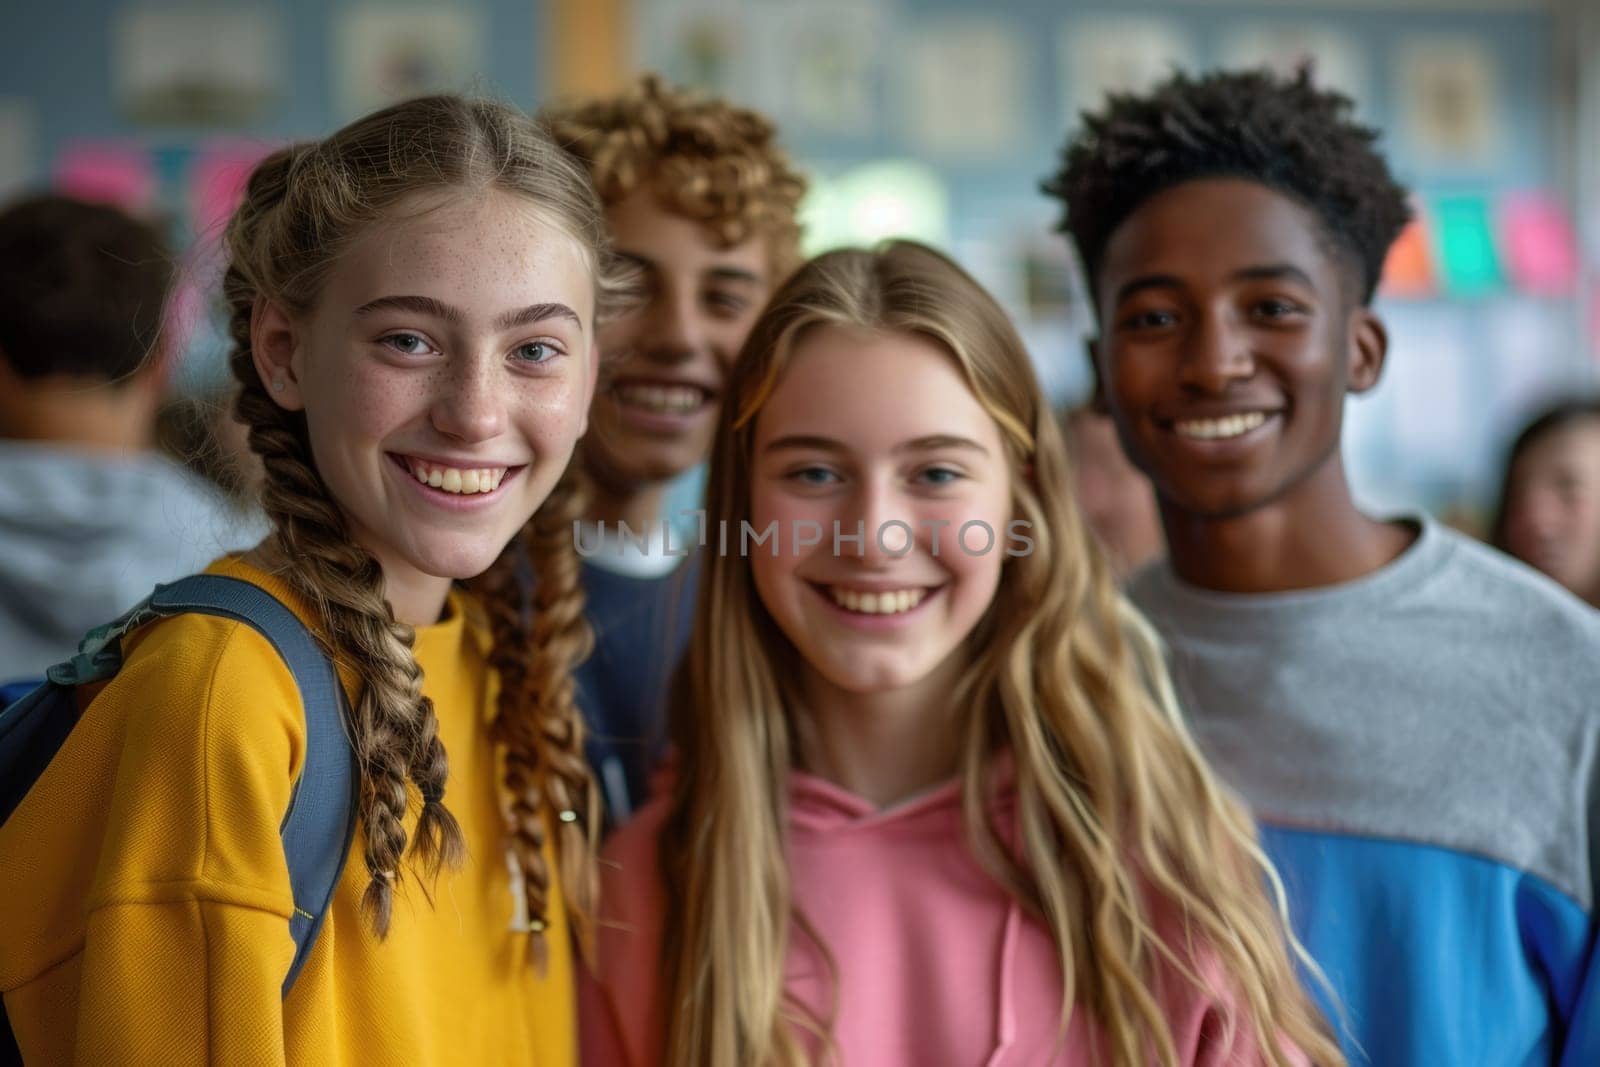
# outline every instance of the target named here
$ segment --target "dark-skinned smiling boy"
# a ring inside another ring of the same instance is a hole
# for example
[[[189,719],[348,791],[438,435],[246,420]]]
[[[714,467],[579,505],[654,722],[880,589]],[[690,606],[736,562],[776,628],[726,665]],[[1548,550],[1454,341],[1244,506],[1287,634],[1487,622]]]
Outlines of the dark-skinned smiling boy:
[[[1155,484],[1170,555],[1132,578],[1128,594],[1164,635],[1184,711],[1203,751],[1259,817],[1263,844],[1282,875],[1295,928],[1337,996],[1330,1016],[1353,1063],[1424,1065],[1600,1064],[1600,980],[1594,959],[1600,789],[1600,615],[1533,572],[1419,515],[1387,520],[1366,516],[1352,499],[1339,446],[1345,397],[1376,387],[1389,349],[1386,329],[1370,305],[1386,252],[1410,216],[1405,195],[1343,97],[1316,89],[1307,78],[1247,72],[1174,77],[1144,96],[1112,96],[1065,147],[1061,169],[1045,186],[1066,205],[1064,226],[1087,270],[1101,330],[1092,351],[1100,402],[1111,412],[1128,455]]]

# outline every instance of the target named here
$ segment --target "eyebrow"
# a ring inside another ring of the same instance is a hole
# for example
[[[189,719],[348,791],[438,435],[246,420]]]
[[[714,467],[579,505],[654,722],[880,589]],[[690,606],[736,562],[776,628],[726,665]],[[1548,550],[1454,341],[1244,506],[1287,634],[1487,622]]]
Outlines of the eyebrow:
[[[504,313],[495,319],[494,324],[495,328],[505,330],[533,324],[555,318],[567,319],[574,325],[581,328],[582,320],[574,310],[565,304],[557,302],[544,302]]]
[[[430,316],[458,326],[465,319],[461,311],[435,298],[417,295],[396,295],[377,298],[355,309],[354,315],[363,316],[384,310],[401,310]],[[498,316],[493,323],[494,329],[505,330],[527,325],[553,318],[564,318],[581,327],[582,321],[576,312],[567,305],[557,302],[547,302],[509,311]]]
[[[919,452],[951,448],[969,449],[985,456],[989,451],[976,441],[955,435],[930,435],[898,444],[891,451],[896,453]],[[839,453],[850,451],[844,444],[834,439],[817,435],[791,435],[771,441],[763,451],[770,453],[779,451],[812,450]]]
[[[1315,284],[1307,273],[1294,265],[1286,263],[1277,263],[1245,268],[1235,272],[1231,277],[1230,281],[1292,280],[1314,290]],[[1178,276],[1167,274],[1152,274],[1134,278],[1119,288],[1116,294],[1116,303],[1121,303],[1139,292],[1151,289],[1183,288],[1183,282]]]

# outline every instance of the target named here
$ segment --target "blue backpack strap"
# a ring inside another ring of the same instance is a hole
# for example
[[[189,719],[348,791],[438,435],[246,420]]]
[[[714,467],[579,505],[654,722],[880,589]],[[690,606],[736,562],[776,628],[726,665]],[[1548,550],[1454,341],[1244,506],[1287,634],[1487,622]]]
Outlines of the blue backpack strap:
[[[8,820],[63,745],[82,715],[75,686],[110,678],[121,668],[121,638],[129,631],[156,617],[147,598],[112,622],[96,628],[84,638],[72,659],[49,668],[46,681],[31,687],[23,683],[11,683],[0,694],[0,782],[0,823]],[[24,692],[15,692],[19,684]]]
[[[159,616],[197,612],[236,619],[254,627],[274,646],[293,676],[304,706],[306,738],[304,763],[280,831],[288,864],[294,903],[290,931],[297,947],[282,988],[286,996],[314,944],[343,869],[355,831],[357,777],[354,750],[348,737],[343,712],[348,700],[331,661],[308,629],[289,608],[261,588],[244,580],[200,574],[157,588],[148,604]]]

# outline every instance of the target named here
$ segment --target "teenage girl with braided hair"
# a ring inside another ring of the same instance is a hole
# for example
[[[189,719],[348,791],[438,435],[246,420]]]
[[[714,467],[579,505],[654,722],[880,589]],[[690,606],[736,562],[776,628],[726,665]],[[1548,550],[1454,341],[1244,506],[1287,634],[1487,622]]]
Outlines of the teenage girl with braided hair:
[[[640,1067],[769,1067],[794,1064],[1171,1067],[1344,1062],[1296,977],[1293,946],[1248,814],[1215,780],[1183,728],[1149,630],[1119,594],[1107,562],[1072,503],[1065,445],[1018,336],[995,301],[946,257],[904,241],[876,251],[837,250],[809,262],[769,302],[733,368],[713,448],[708,497],[719,549],[706,555],[693,635],[674,701],[675,779],[608,844],[597,978],[581,997],[585,1062]]]
[[[335,658],[354,713],[346,725],[358,758],[358,830],[313,952],[285,997],[281,988],[294,951],[287,925],[293,905],[279,830],[305,750],[299,694],[277,653],[248,625],[192,614],[148,625],[125,643],[128,658],[0,836],[12,886],[4,910],[6,1007],[28,1059],[106,1063],[570,1063],[575,1057],[570,929],[585,943],[594,890],[589,844],[596,814],[569,671],[588,643],[570,531],[581,504],[563,473],[584,426],[596,375],[595,319],[614,294],[599,205],[584,174],[532,120],[498,103],[434,96],[369,115],[322,141],[281,149],[258,166],[226,234],[230,262],[225,279],[240,417],[266,470],[261,502],[275,530],[253,553],[216,562],[210,572],[251,581],[294,609]],[[520,600],[517,556],[526,551],[539,579],[531,610]]]

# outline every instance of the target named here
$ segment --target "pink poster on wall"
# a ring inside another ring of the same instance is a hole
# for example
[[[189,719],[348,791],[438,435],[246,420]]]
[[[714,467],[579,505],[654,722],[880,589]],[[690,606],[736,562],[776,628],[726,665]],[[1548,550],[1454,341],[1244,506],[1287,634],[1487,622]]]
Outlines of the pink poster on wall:
[[[1500,228],[1506,266],[1514,285],[1523,291],[1538,295],[1566,295],[1571,293],[1578,273],[1578,255],[1574,231],[1564,207],[1550,194],[1538,191],[1509,194],[1501,203]]]
[[[189,191],[192,224],[196,237],[203,241],[219,239],[229,217],[242,199],[249,175],[257,163],[273,150],[275,146],[247,141],[215,142],[203,148],[191,165]]]
[[[150,153],[136,142],[100,140],[86,140],[70,143],[63,148],[56,162],[53,183],[55,189],[63,194],[86,200],[112,204],[136,214],[147,214],[155,204],[157,181]]]

